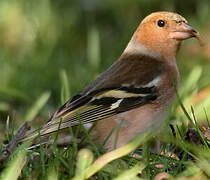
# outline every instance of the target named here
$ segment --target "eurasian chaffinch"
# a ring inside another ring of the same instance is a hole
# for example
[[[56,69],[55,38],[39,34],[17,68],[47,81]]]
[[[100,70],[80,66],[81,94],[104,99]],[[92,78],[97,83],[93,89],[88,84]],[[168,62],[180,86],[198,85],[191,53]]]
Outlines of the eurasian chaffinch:
[[[114,131],[104,146],[108,150],[112,149],[115,141],[116,129],[120,126],[118,133],[117,147],[124,145],[134,138],[139,133],[150,130],[156,131],[163,123],[167,116],[167,110],[173,101],[175,95],[174,86],[178,86],[179,78],[179,74],[176,62],[176,55],[182,41],[194,37],[199,39],[199,35],[187,22],[183,17],[178,14],[169,12],[155,12],[146,17],[140,24],[121,56],[116,62],[81,91],[70,99],[62,106],[57,110],[47,123],[43,125],[40,129],[26,135],[23,139],[35,137],[39,135],[44,136],[50,133],[57,131],[58,127],[62,129],[78,125],[81,121],[89,127],[91,126],[94,121],[99,121],[91,132],[92,138],[97,142],[102,142],[114,127]]]

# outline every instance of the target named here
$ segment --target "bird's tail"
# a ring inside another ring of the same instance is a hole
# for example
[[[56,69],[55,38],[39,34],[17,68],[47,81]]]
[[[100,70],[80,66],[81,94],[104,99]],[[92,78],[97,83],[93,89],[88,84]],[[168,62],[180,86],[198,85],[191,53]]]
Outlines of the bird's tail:
[[[40,128],[35,130],[28,133],[20,139],[19,138],[19,142],[23,142],[29,140],[34,139],[38,137],[42,137],[41,138],[53,133],[58,132],[60,130],[68,128],[74,124],[71,123],[73,122],[68,119],[66,120],[67,119],[58,118],[60,119],[56,118],[55,118],[52,116],[48,122],[49,123],[47,123]]]

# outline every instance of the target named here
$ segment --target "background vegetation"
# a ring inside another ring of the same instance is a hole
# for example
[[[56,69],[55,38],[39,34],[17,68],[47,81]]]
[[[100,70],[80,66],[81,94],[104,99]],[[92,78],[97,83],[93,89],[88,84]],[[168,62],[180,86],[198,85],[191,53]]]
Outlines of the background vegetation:
[[[89,82],[116,60],[120,55],[135,30],[142,19],[147,15],[155,11],[174,11],[184,16],[194,28],[200,32],[204,37],[206,45],[201,48],[196,40],[189,40],[183,43],[181,50],[178,56],[178,60],[181,76],[180,94],[182,101],[186,107],[189,114],[192,115],[192,108],[195,112],[196,118],[198,125],[205,125],[210,114],[209,107],[210,109],[210,62],[210,0],[193,0],[189,1],[175,0],[168,1],[158,0],[73,0],[70,1],[64,0],[55,1],[51,0],[38,0],[34,1],[24,0],[1,0],[0,3],[0,143],[2,144],[4,140],[10,138],[8,134],[4,129],[9,126],[17,129],[25,120],[33,120],[34,123],[39,124],[48,119],[49,115],[69,97],[79,91]],[[181,126],[188,127],[189,122],[177,102],[172,109],[170,118],[176,126]],[[34,177],[45,178],[47,173],[43,169]],[[71,177],[75,174],[73,170],[64,177]],[[180,166],[176,173],[171,174],[176,175],[181,172]],[[25,170],[22,177],[26,177],[27,171]],[[152,173],[147,170],[147,177]],[[56,177],[63,177],[58,173]]]

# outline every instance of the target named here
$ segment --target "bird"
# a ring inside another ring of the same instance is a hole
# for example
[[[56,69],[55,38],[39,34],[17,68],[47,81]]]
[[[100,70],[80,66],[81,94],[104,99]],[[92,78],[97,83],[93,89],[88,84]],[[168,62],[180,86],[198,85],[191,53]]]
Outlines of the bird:
[[[148,131],[158,131],[167,118],[169,109],[175,98],[175,87],[179,87],[179,72],[176,61],[176,56],[182,41],[194,37],[200,40],[200,34],[189,25],[186,19],[177,13],[161,11],[162,12],[154,12],[144,18],[134,33],[126,47],[121,55],[111,66],[77,94],[72,97],[55,112],[48,121],[37,130],[32,131],[24,136],[21,141],[40,136],[46,136],[54,132],[76,126],[82,122],[87,129],[91,128],[96,120],[97,122],[90,133],[91,137],[96,144],[103,142],[112,129],[113,131],[109,138],[105,143],[104,147],[108,152],[114,148],[118,148],[126,144],[139,134]],[[116,133],[118,134],[117,142],[115,142]]]

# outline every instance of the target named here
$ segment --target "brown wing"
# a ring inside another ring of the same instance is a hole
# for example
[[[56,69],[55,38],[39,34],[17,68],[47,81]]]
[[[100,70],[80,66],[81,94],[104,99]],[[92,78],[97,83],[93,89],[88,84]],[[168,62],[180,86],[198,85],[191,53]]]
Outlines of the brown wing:
[[[162,72],[163,69],[162,62],[154,58],[142,55],[136,54],[130,55],[132,54],[123,54],[112,66],[99,76],[96,80],[91,83],[81,91],[81,94],[85,94],[91,91],[98,89],[110,87],[118,87],[123,84],[130,84],[134,85],[134,83],[139,86],[143,86],[151,81]]]
[[[146,56],[132,55],[124,54],[112,66],[99,76],[96,80],[91,83],[86,87],[78,94],[65,103],[40,130],[40,135],[48,134],[57,131],[59,127],[61,129],[80,124],[78,118],[84,123],[88,123],[107,118],[116,114],[127,111],[134,108],[141,106],[147,103],[156,99],[158,95],[154,86],[149,87],[145,87],[145,85],[152,81],[156,77],[162,73],[163,67],[161,62],[154,59]],[[30,137],[38,135],[38,130],[26,137]]]
[[[115,89],[128,86],[131,88],[136,86],[137,87],[142,87],[152,81],[152,80],[163,72],[163,67],[162,62],[157,60],[154,58],[137,54],[129,55],[131,54],[123,54],[114,64],[103,73],[99,75],[97,79],[92,82],[87,86],[79,93],[69,100],[54,114],[54,118],[58,118],[69,109],[71,109],[76,106],[78,106],[83,103],[88,102],[87,95],[93,94],[104,89]]]

